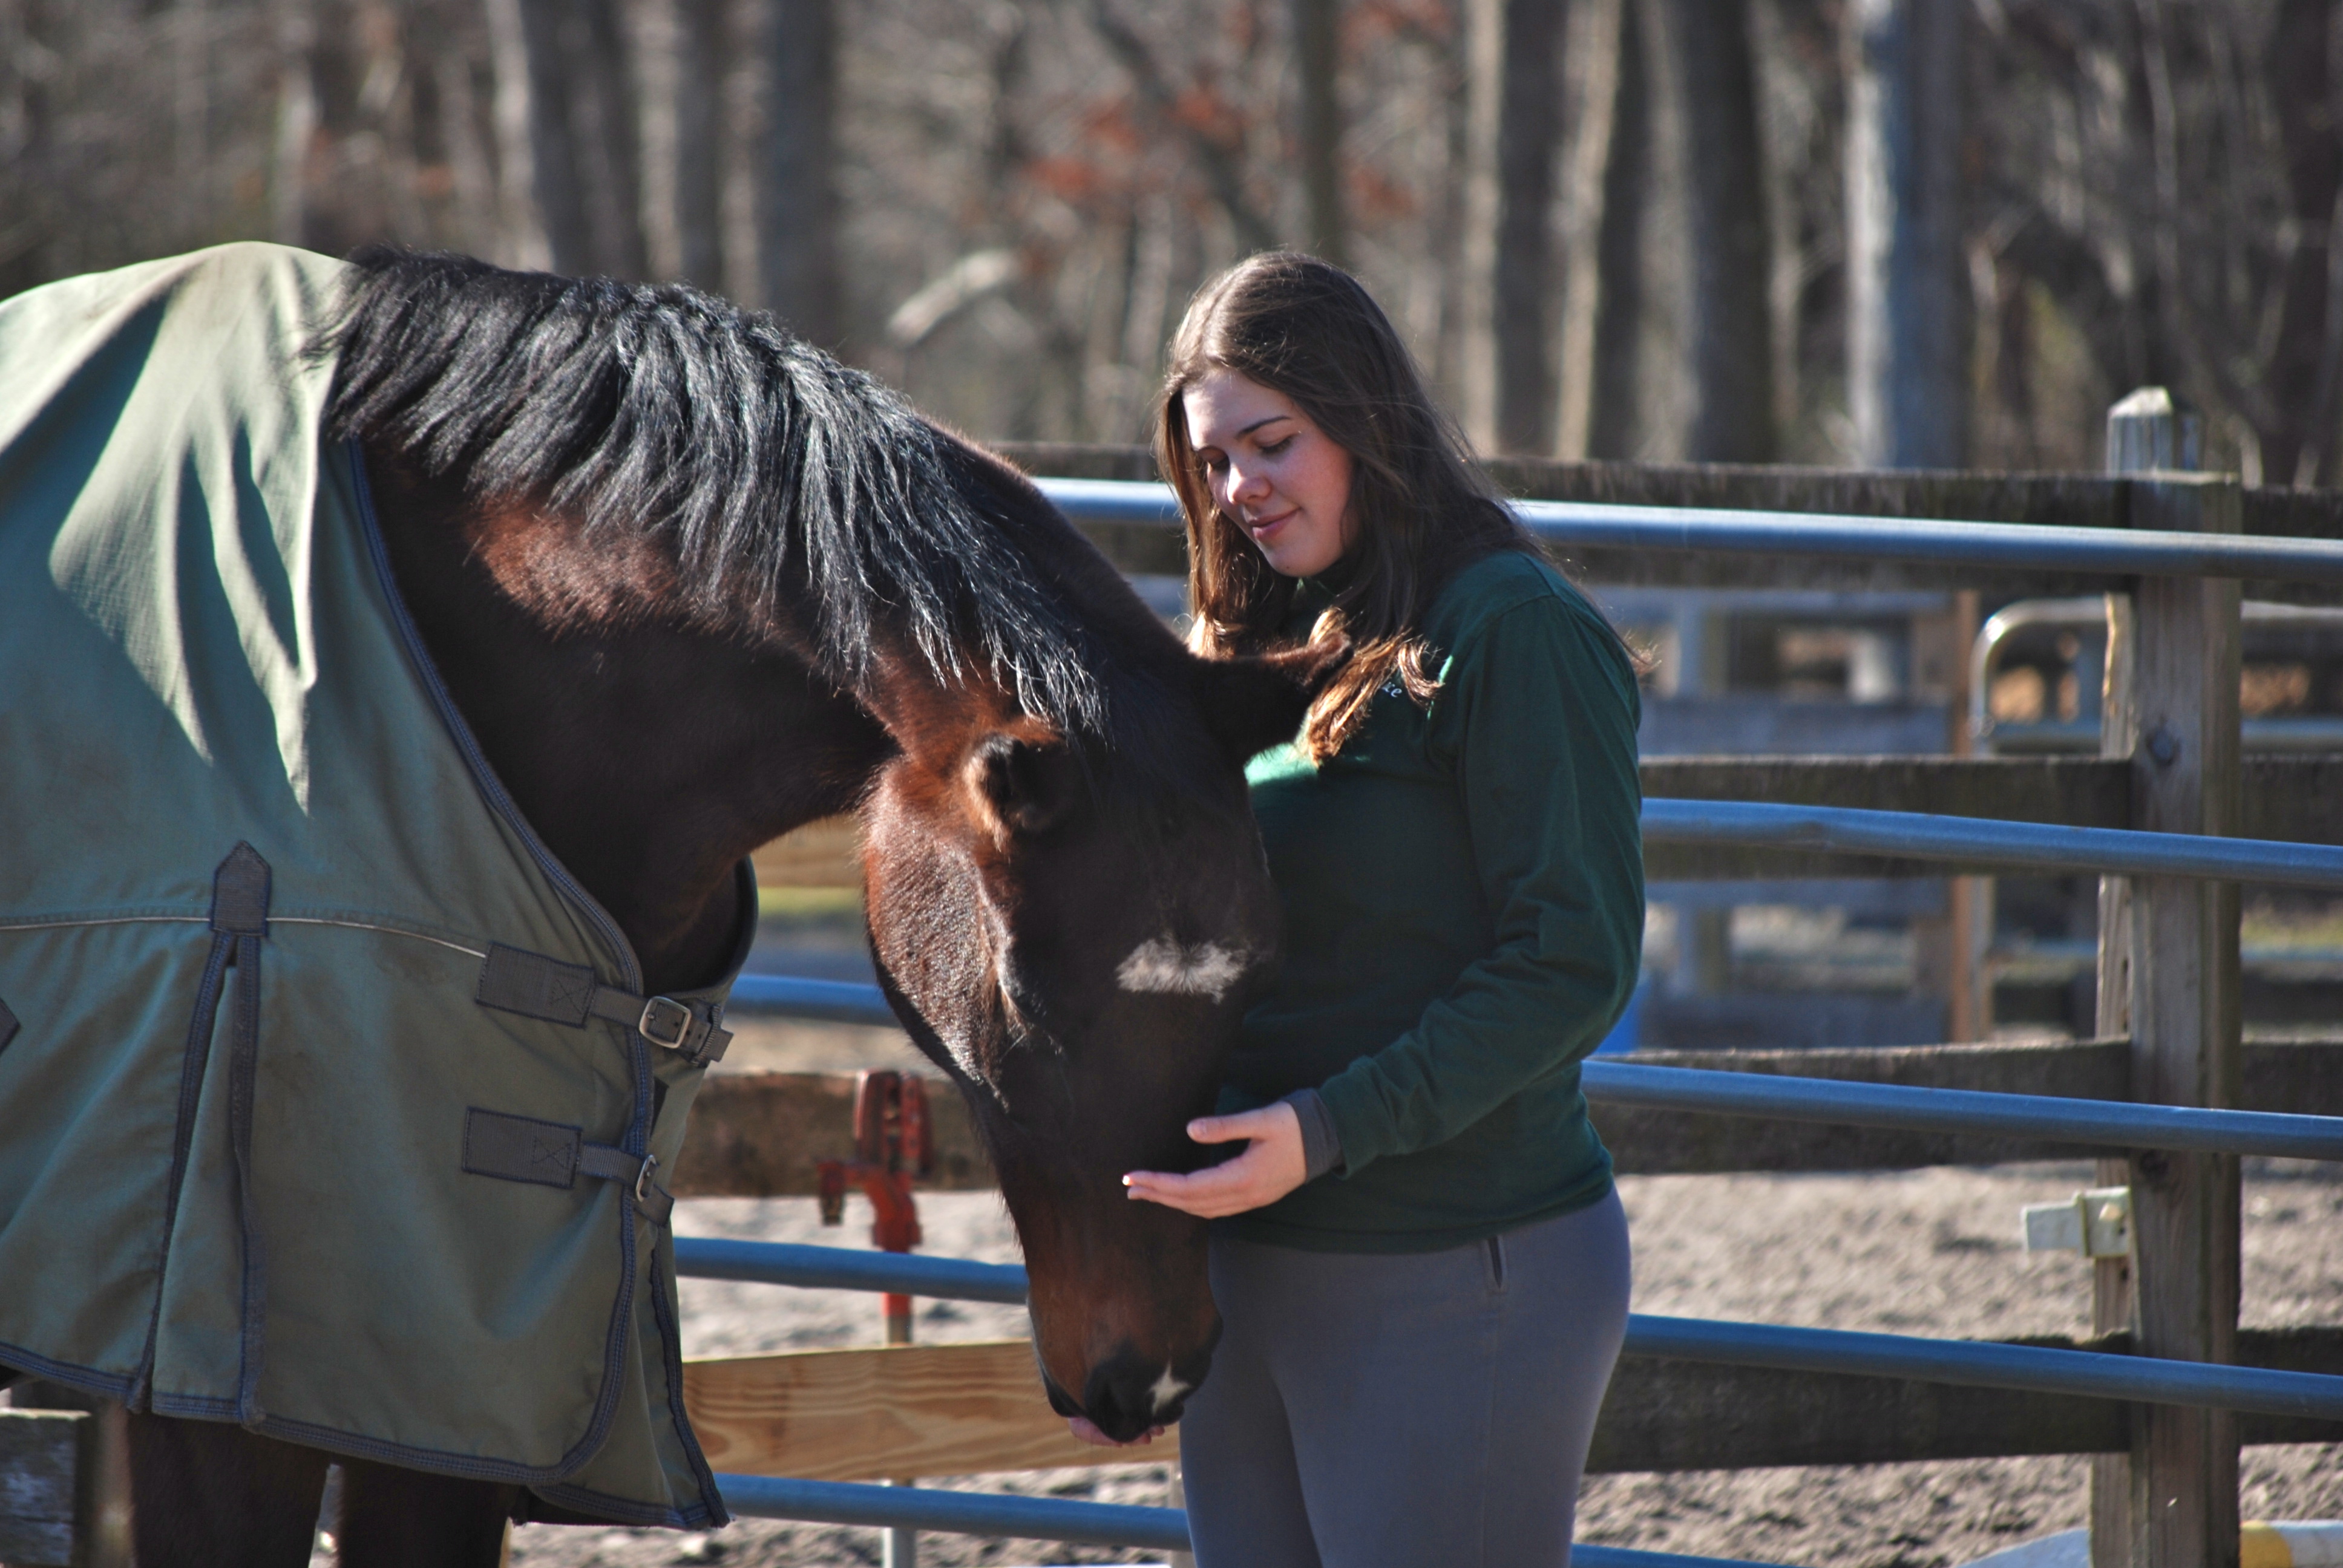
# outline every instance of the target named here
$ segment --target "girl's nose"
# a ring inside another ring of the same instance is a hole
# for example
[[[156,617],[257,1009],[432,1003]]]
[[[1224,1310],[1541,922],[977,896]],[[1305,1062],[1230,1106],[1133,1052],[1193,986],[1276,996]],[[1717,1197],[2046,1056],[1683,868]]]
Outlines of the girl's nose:
[[[1266,498],[1271,487],[1266,471],[1257,468],[1248,469],[1241,467],[1232,460],[1229,469],[1229,500],[1232,509],[1240,508]]]

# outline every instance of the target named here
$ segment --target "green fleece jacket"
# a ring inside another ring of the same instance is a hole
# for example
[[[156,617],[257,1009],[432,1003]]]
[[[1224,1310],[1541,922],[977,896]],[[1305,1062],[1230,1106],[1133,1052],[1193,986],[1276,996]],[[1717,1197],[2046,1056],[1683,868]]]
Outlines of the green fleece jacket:
[[[1390,1253],[1453,1247],[1592,1204],[1611,1189],[1611,1161],[1589,1121],[1578,1067],[1617,1020],[1636,980],[1644,914],[1636,748],[1639,700],[1632,665],[1616,637],[1580,592],[1540,559],[1507,551],[1466,567],[1442,591],[1423,621],[1441,688],[1427,710],[1387,686],[1363,731],[1322,768],[1292,744],[1261,755],[1249,769],[1252,800],[1285,917],[1286,960],[1273,990],[1247,1014],[1221,1106],[1233,1111],[1314,1088],[1340,1141],[1340,1165],[1275,1203],[1220,1223],[1242,1239],[1322,1251]],[[1302,608],[1327,602],[1316,585],[1304,585]]]

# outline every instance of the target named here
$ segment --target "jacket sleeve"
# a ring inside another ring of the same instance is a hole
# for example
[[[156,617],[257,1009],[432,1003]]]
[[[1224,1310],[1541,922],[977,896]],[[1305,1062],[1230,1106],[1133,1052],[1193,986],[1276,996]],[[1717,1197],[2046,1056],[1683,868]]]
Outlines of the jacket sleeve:
[[[1636,743],[1639,700],[1625,653],[1594,612],[1553,594],[1513,606],[1471,630],[1453,651],[1430,719],[1433,753],[1453,763],[1494,939],[1490,951],[1467,966],[1409,1031],[1328,1080],[1319,1090],[1338,1133],[1343,1172],[1353,1175],[1377,1158],[1433,1146],[1457,1134],[1534,1081],[1574,1066],[1598,1045],[1623,1010],[1637,980],[1644,917]]]

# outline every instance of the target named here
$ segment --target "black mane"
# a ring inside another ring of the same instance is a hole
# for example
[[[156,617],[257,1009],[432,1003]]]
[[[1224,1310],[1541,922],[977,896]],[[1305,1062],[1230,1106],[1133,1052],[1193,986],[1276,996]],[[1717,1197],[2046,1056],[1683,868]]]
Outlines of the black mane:
[[[371,246],[352,257],[352,280],[316,351],[339,357],[327,418],[330,437],[380,442],[434,477],[459,471],[474,497],[524,498],[581,517],[588,531],[655,536],[671,547],[695,595],[712,608],[747,590],[760,604],[802,583],[830,677],[857,690],[886,631],[905,636],[940,678],[956,677],[974,656],[1032,713],[1071,733],[1107,737],[1102,649],[1064,593],[1062,568],[1038,566],[1018,544],[1032,536],[1031,520],[1006,516],[999,484],[970,483],[972,455],[919,416],[893,391],[757,316],[693,289],[507,271],[470,258]]]

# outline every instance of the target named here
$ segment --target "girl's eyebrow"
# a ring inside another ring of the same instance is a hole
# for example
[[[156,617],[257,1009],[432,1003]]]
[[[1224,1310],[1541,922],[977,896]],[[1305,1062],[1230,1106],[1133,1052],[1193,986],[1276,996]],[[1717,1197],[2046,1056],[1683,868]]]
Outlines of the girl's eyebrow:
[[[1260,420],[1254,422],[1238,430],[1235,435],[1240,437],[1247,436],[1267,425],[1284,419],[1292,418],[1293,417],[1282,414],[1273,414]]]

